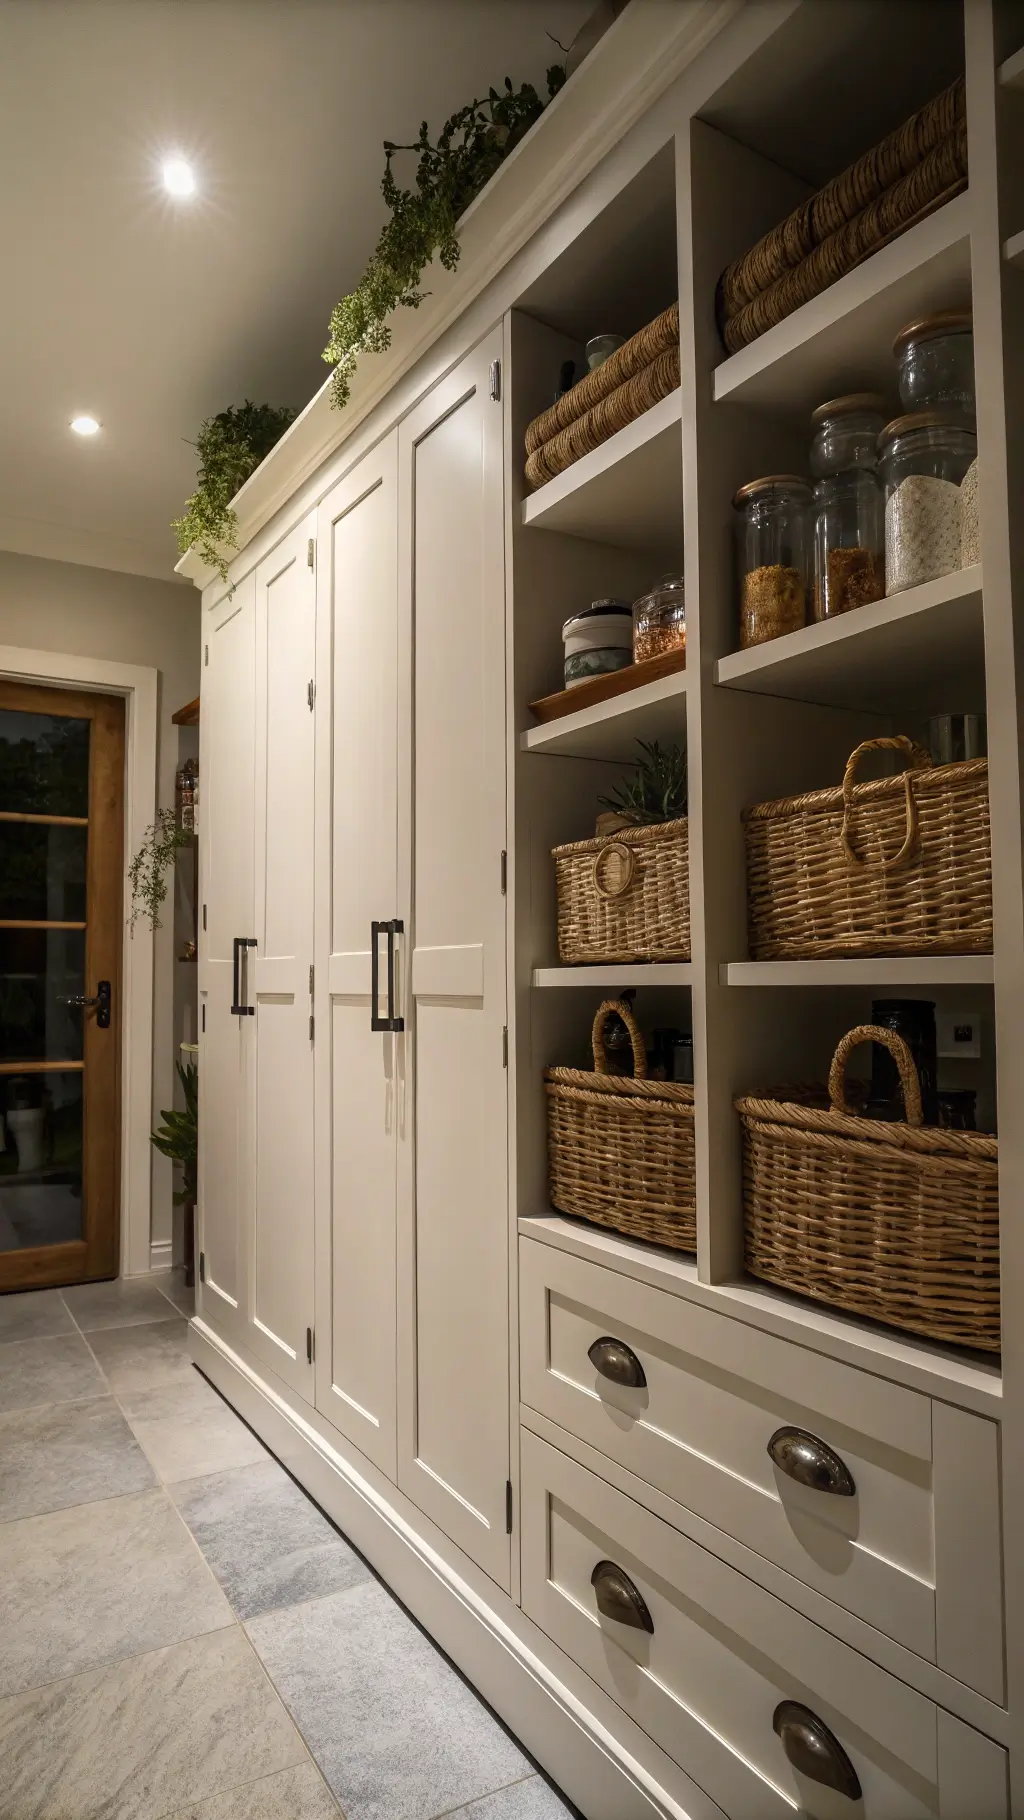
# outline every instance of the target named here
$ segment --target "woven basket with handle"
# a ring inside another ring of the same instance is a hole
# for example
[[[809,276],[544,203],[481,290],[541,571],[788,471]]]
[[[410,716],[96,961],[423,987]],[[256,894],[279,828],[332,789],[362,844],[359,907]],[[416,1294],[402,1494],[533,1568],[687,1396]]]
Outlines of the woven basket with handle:
[[[686,960],[690,958],[690,914],[688,820],[684,818],[655,825],[620,829],[615,834],[560,846],[552,850],[556,871],[559,959],[566,964],[582,963]]]
[[[749,1274],[827,1304],[936,1340],[993,1352],[1000,1346],[998,1198],[998,1142],[994,1136],[924,1127],[919,1083],[911,1052],[902,1038],[884,1027],[865,1025],[851,1030],[840,1042],[830,1067],[828,1111],[780,1099],[745,1097],[735,1101],[743,1125],[745,1262]],[[885,1044],[897,1062],[904,1099],[906,1122],[886,1123],[854,1115],[848,1108],[843,1077],[851,1049],[868,1040]]]
[[[648,1080],[644,1041],[627,1002],[605,1001],[596,1014],[592,1036],[594,1072],[561,1067],[547,1068],[543,1075],[547,1099],[550,1197],[556,1210],[592,1221],[621,1233],[677,1249],[696,1250],[693,1086]],[[630,1033],[634,1062],[634,1077],[609,1074],[604,1041],[605,1026],[612,1013],[623,1019]]]
[[[929,754],[905,736],[867,740],[851,754],[841,786],[763,804],[745,811],[750,952],[754,959],[797,959],[869,955],[990,953],[992,948],[991,852],[986,759],[977,759],[933,768]],[[902,752],[909,768],[901,775],[858,785],[854,779],[861,757],[878,748]]]

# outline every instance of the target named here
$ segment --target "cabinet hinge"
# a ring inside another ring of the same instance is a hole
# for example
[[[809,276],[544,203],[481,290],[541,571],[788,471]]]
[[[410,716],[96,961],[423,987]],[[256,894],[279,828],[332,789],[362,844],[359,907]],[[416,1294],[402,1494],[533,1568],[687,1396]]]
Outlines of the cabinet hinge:
[[[314,1357],[314,1337],[312,1327],[307,1327],[306,1332],[306,1354],[308,1363],[312,1364]]]
[[[314,965],[311,963],[309,967],[309,994],[311,998],[314,993],[314,984],[315,972]]]
[[[502,1045],[503,1065],[504,1069],[508,1067],[508,1029],[507,1025],[503,1027],[502,1036]]]
[[[206,1025],[206,1006],[204,1002],[201,1008],[201,1024],[202,1032],[205,1033]]]
[[[501,853],[500,866],[501,894],[507,895],[507,851],[503,849]]]
[[[312,570],[315,564],[315,538],[309,537],[307,544],[307,566]]]
[[[314,1041],[315,1033],[315,1019],[313,1014],[311,1013],[309,1017],[309,1041],[312,1045]]]
[[[314,699],[315,693],[314,682],[312,679],[308,682],[307,689],[307,701],[309,710],[312,712],[314,707]]]
[[[506,1533],[512,1535],[513,1525],[513,1489],[511,1480],[506,1480],[506,1487],[505,1509],[506,1519]]]
[[[204,933],[207,929],[207,905],[204,903],[202,907],[202,915],[203,927]]]
[[[209,647],[207,642],[204,647],[204,666],[208,666],[209,658]]]
[[[199,1273],[200,1281],[204,1283],[206,1279],[205,1274],[205,1253],[200,1250],[199,1261]]]
[[[499,359],[495,359],[490,363],[489,374],[489,387],[491,399],[497,401],[501,396],[501,363]]]

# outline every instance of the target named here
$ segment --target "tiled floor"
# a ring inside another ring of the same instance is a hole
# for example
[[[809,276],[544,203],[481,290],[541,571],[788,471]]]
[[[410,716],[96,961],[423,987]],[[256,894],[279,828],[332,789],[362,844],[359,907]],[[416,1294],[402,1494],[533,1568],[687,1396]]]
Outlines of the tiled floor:
[[[0,1298],[0,1820],[339,1820],[565,1820],[571,1812],[499,1723],[335,1530],[188,1361],[185,1335],[190,1296],[174,1273],[151,1279]]]

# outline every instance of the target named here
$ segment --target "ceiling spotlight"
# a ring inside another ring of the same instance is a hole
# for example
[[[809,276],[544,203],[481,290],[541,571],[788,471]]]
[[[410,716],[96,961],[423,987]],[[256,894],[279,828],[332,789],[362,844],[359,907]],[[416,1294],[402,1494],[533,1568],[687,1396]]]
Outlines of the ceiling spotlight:
[[[98,433],[101,424],[94,417],[88,414],[80,414],[71,420],[70,427],[78,435],[84,437],[91,437]]]
[[[190,197],[195,194],[197,186],[195,174],[190,164],[179,155],[166,159],[162,166],[162,179],[165,188],[170,195],[180,199]]]

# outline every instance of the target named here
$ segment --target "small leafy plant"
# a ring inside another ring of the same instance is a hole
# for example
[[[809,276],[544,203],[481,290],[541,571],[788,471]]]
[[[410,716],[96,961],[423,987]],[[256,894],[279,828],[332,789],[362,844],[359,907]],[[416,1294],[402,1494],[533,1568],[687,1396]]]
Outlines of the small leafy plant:
[[[289,408],[254,404],[247,399],[241,406],[232,407],[206,420],[201,426],[195,446],[200,460],[196,489],[186,502],[182,516],[172,523],[183,553],[194,545],[202,560],[227,580],[229,551],[237,547],[237,519],[231,505],[234,496],[294,420],[296,413]]]
[[[193,1205],[197,1198],[198,1112],[198,1066],[192,1062],[183,1065],[180,1061],[176,1063],[176,1071],[182,1088],[185,1104],[184,1110],[161,1110],[162,1125],[151,1133],[151,1141],[156,1149],[181,1167],[181,1188],[174,1193],[175,1204]]]
[[[686,816],[688,803],[687,755],[676,743],[664,748],[656,741],[637,741],[643,756],[637,761],[634,775],[621,783],[612,797],[599,799],[602,807],[620,815],[635,825],[657,824]]]
[[[195,839],[194,833],[179,826],[173,809],[158,809],[155,822],[147,828],[142,845],[131,860],[128,870],[132,901],[130,925],[132,934],[140,917],[145,917],[154,931],[161,926],[159,912],[167,897],[168,877],[178,852],[191,847]]]

